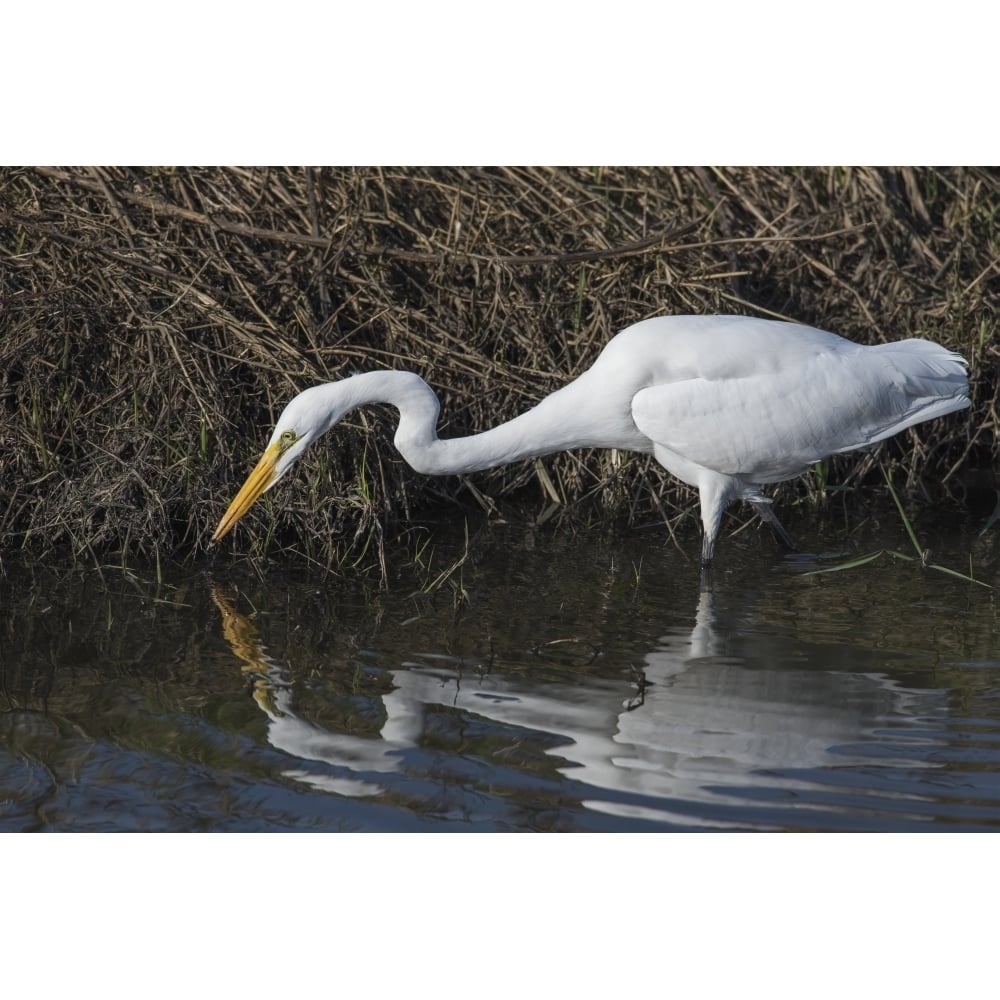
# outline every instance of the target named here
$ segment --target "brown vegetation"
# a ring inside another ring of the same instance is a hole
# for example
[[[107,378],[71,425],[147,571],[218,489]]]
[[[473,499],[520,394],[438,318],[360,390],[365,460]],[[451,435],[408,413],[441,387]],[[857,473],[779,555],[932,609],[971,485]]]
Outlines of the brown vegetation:
[[[442,396],[442,436],[469,433],[515,415],[586,367],[613,332],[654,313],[740,312],[796,319],[866,343],[925,335],[964,353],[971,365],[973,410],[908,433],[887,451],[905,467],[908,487],[943,483],[960,500],[978,468],[990,469],[997,442],[996,302],[1000,281],[1000,173],[980,169],[738,168],[5,169],[0,176],[0,544],[6,553],[132,558],[202,551],[221,512],[255,460],[284,401],[304,386],[379,366],[412,368]],[[488,508],[519,492],[540,516],[569,510],[671,520],[693,508],[694,496],[642,457],[577,453],[458,479],[428,480],[409,471],[391,447],[392,419],[358,411],[249,517],[232,544],[257,556],[285,546],[332,567],[379,549],[388,531],[437,501],[473,500]],[[835,464],[832,480],[859,482],[872,460],[848,455]]]

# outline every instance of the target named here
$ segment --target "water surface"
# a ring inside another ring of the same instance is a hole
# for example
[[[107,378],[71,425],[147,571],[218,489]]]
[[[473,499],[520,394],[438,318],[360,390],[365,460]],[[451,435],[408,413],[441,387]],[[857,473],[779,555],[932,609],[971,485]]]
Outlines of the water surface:
[[[849,572],[804,578],[808,561],[787,559],[756,529],[722,540],[712,589],[703,589],[696,566],[652,530],[615,538],[509,526],[480,529],[468,541],[454,531],[433,527],[418,561],[402,555],[386,588],[373,573],[339,578],[275,569],[262,577],[227,556],[199,569],[174,569],[158,584],[154,573],[106,569],[63,574],[7,569],[0,671],[0,830],[113,831],[131,830],[332,831],[992,830],[1000,828],[1000,655],[993,593],[938,573],[886,559]],[[969,550],[980,553],[989,582],[992,554],[970,534],[935,543],[935,560],[967,571]],[[866,547],[906,544],[894,527]],[[811,541],[838,537],[829,523]]]

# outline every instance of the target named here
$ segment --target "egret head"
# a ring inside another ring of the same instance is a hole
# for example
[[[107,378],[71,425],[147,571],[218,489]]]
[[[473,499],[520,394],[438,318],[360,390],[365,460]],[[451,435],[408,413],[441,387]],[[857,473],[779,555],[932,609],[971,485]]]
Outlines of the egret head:
[[[212,541],[217,542],[226,536],[260,496],[274,485],[287,472],[314,440],[335,424],[342,414],[341,410],[324,405],[317,390],[327,388],[320,386],[305,391],[294,398],[285,408],[260,459],[230,504],[212,536]]]

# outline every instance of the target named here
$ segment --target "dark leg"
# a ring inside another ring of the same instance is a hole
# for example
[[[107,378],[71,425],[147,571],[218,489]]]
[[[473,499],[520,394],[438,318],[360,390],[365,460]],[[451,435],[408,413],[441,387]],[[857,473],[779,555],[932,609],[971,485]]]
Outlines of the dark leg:
[[[771,500],[764,498],[759,499],[750,499],[749,501],[763,520],[769,523],[775,533],[788,549],[797,552],[797,547],[791,536],[778,519],[773,510]]]

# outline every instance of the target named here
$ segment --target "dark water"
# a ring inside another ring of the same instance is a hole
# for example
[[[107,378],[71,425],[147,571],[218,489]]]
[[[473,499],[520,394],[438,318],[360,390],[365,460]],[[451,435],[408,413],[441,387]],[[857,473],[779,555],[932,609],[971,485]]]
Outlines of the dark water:
[[[312,571],[255,573],[225,555],[208,568],[171,570],[160,584],[153,573],[104,569],[60,575],[5,568],[0,656],[0,830],[110,831],[135,830],[327,831],[988,830],[1000,829],[1000,649],[994,592],[888,558],[848,572],[804,578],[808,562],[784,559],[765,531],[724,538],[712,591],[701,590],[697,569],[655,530],[608,540],[597,535],[493,526],[465,539],[439,527],[417,560],[402,555],[385,589],[372,574],[328,579]],[[996,583],[996,556],[971,534],[935,544],[934,560],[967,572],[970,549],[986,582]],[[865,547],[906,545],[894,525]],[[825,524],[807,542],[843,541],[838,527]]]

